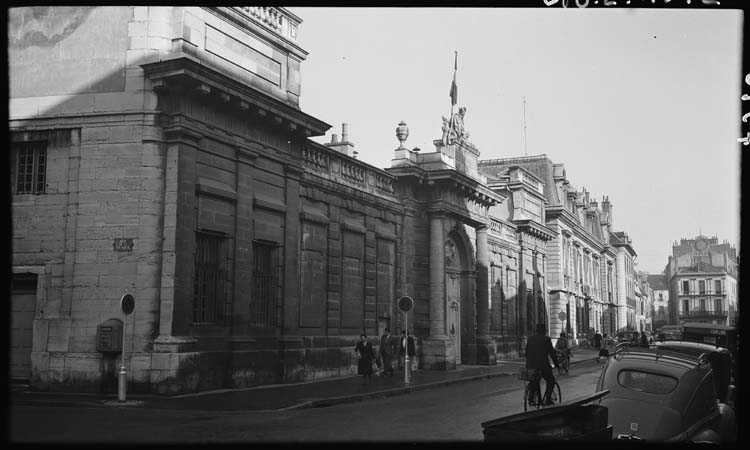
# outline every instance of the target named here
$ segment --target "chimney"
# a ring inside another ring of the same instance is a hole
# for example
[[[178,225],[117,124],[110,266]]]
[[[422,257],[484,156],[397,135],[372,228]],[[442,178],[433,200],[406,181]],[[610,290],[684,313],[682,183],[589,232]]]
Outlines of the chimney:
[[[354,148],[354,144],[348,141],[348,126],[346,123],[342,123],[341,143],[338,141],[338,137],[335,133],[332,136],[331,142],[324,145],[341,153],[351,157],[356,157],[356,153],[353,148]]]

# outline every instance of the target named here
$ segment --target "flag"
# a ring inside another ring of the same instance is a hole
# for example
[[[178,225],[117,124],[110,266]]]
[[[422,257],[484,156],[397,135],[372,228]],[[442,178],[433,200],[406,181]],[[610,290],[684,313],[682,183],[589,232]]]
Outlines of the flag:
[[[450,91],[450,94],[449,94],[451,98],[452,106],[455,106],[457,103],[458,90],[456,82],[457,60],[457,52],[455,52],[454,73],[454,75]]]

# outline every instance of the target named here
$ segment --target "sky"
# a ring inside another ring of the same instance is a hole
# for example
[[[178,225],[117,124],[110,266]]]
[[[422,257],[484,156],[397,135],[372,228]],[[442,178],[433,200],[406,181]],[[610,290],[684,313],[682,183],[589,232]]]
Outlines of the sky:
[[[449,94],[457,51],[458,106],[466,106],[465,128],[483,160],[545,154],[555,163],[564,164],[569,181],[578,190],[585,188],[597,202],[607,195],[613,207],[613,231],[625,231],[632,240],[639,272],[662,273],[675,241],[701,234],[729,241],[739,250],[740,216],[740,181],[742,66],[742,11],[734,10],[679,9],[445,8],[352,8],[296,7],[288,9],[302,19],[296,41],[308,54],[302,65],[301,110],[332,125],[326,136],[313,138],[318,142],[330,142],[332,133],[341,136],[341,124],[347,122],[349,141],[354,143],[358,158],[380,168],[389,168],[398,144],[394,130],[402,120],[411,130],[405,146],[434,153],[433,140],[441,138],[442,116],[450,117],[451,107]]]

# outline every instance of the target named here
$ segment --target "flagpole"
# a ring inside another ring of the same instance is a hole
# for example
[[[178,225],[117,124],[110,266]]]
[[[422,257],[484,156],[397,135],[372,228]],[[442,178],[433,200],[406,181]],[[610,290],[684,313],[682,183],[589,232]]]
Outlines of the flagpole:
[[[454,112],[453,89],[456,88],[456,82],[457,60],[457,51],[454,51],[454,76],[452,84],[451,97],[451,106],[450,119],[449,123],[450,125],[449,134],[451,129],[453,131],[454,123]],[[457,94],[456,97],[457,99]]]

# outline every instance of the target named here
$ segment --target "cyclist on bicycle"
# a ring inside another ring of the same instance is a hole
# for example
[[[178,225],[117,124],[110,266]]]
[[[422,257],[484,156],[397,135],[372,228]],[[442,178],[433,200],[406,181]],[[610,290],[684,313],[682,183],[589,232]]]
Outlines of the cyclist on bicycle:
[[[555,365],[552,367],[557,367],[558,363],[555,350],[552,345],[550,337],[546,336],[546,328],[545,324],[536,324],[536,334],[528,338],[526,350],[526,369],[535,369],[540,372],[546,383],[546,389],[543,401],[545,405],[552,405],[551,396],[555,380],[552,369],[549,364],[550,357]],[[535,390],[540,389],[539,383],[540,379],[536,376],[529,382]]]
[[[560,351],[559,355],[566,359],[568,362],[572,356],[571,346],[569,341],[567,338],[566,333],[561,332],[558,340],[555,346],[555,350]]]

